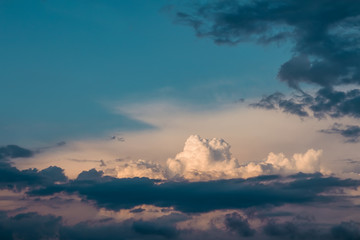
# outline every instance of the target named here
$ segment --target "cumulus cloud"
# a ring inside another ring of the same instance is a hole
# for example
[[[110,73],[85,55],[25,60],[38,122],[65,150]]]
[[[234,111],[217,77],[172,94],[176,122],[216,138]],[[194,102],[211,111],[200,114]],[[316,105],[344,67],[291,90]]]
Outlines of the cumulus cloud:
[[[234,168],[235,169],[239,168],[239,164],[237,160],[231,156],[230,145],[222,139],[204,139],[197,135],[191,135],[186,141],[183,151],[179,153],[173,158],[168,159],[167,163],[167,167],[171,176],[175,176],[182,177],[186,179],[201,180],[227,178],[231,175],[235,176]]]
[[[121,178],[128,177],[147,177],[153,179],[184,179],[192,181],[203,181],[219,179],[244,178],[273,174],[291,174],[299,172],[310,173],[318,172],[323,170],[320,163],[321,150],[310,149],[303,154],[294,154],[290,159],[281,153],[278,154],[270,153],[267,158],[261,161],[244,164],[240,164],[238,160],[232,156],[230,149],[231,147],[225,140],[216,138],[210,139],[204,139],[197,135],[191,135],[186,141],[183,151],[179,153],[173,158],[169,158],[165,166],[142,160],[126,162],[116,168],[118,172],[117,177]]]

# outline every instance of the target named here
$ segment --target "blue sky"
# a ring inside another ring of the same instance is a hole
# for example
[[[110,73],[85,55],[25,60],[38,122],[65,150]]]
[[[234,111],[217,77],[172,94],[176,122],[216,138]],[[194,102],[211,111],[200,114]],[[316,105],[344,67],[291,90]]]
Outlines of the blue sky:
[[[59,141],[72,137],[96,136],[109,129],[137,130],[149,127],[146,123],[133,120],[128,116],[114,115],[107,105],[114,102],[123,104],[153,100],[168,99],[179,102],[189,107],[213,108],[222,103],[232,102],[242,98],[256,98],[286,87],[276,79],[278,68],[291,54],[289,46],[285,43],[259,46],[249,42],[238,46],[216,45],[210,40],[205,38],[197,38],[192,29],[175,23],[167,1],[40,1],[2,1],[0,8],[0,53],[1,79],[0,100],[2,115],[0,122],[2,132],[0,142],[4,144],[9,142],[24,143],[31,141]]]

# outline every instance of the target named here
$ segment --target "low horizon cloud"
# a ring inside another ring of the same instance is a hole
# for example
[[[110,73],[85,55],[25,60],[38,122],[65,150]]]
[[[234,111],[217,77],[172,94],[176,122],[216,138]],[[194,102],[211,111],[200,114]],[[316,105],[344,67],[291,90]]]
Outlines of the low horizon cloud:
[[[351,219],[340,222],[332,220],[323,228],[326,219],[321,211],[314,215],[305,215],[300,213],[312,206],[325,206],[334,208],[333,214],[337,215],[344,203],[350,210],[356,206],[352,199],[358,195],[359,180],[340,178],[320,173],[322,169],[320,160],[321,150],[309,150],[302,154],[294,154],[290,159],[281,154],[270,153],[266,159],[241,165],[232,155],[230,150],[231,146],[223,139],[204,139],[197,135],[191,135],[186,141],[183,151],[168,159],[165,166],[143,160],[136,161],[131,164],[122,159],[117,169],[117,177],[106,176],[103,171],[92,169],[83,171],[74,179],[70,179],[64,175],[64,169],[55,166],[51,166],[42,170],[32,169],[19,170],[12,166],[13,162],[31,158],[36,152],[14,145],[0,147],[0,191],[8,196],[0,199],[0,203],[12,198],[12,204],[7,206],[8,210],[0,211],[0,239],[57,239],[61,240],[74,239],[116,239],[119,234],[130,239],[193,239],[205,238],[211,232],[214,240],[225,235],[227,239],[236,239],[244,237],[250,239],[279,239],[342,239],[349,236],[356,240],[360,235],[360,225]],[[71,216],[83,210],[89,211],[88,217]]]

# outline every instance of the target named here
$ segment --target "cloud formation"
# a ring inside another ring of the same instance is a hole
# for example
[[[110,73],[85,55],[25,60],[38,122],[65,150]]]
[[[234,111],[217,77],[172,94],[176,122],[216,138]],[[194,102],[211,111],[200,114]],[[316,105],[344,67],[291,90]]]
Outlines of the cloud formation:
[[[311,150],[304,154],[297,154],[288,159],[282,154],[270,154],[263,162],[241,165],[232,157],[229,144],[221,139],[206,139],[193,135],[187,141],[183,151],[170,160],[186,164],[192,159],[198,160],[192,166],[201,169],[200,173],[194,175],[193,168],[179,172],[178,176],[169,178],[169,169],[149,164],[141,160],[140,168],[144,166],[148,169],[157,168],[161,169],[164,179],[160,180],[145,178],[119,178],[104,176],[104,172],[93,169],[80,173],[75,180],[68,180],[60,167],[52,166],[40,171],[36,169],[20,170],[12,166],[8,158],[2,158],[0,162],[1,187],[15,191],[22,189],[24,196],[23,201],[41,199],[60,199],[65,196],[63,204],[68,204],[71,198],[78,198],[81,203],[94,207],[102,217],[84,221],[71,225],[64,222],[62,217],[48,214],[44,215],[34,212],[24,212],[19,214],[0,212],[0,239],[118,239],[120,235],[125,239],[236,239],[240,238],[257,239],[355,239],[359,237],[359,225],[355,222],[349,221],[328,225],[325,229],[321,223],[307,224],[298,220],[315,221],[308,217],[296,217],[291,221],[277,221],[283,217],[285,218],[293,214],[261,214],[262,209],[266,212],[277,207],[318,205],[344,203],[351,207],[355,207],[346,195],[337,195],[348,189],[354,190],[360,186],[359,180],[343,179],[311,172],[321,169],[318,160],[319,151]],[[222,177],[229,177],[228,168],[237,164],[239,173],[250,172],[259,168],[262,175],[255,177],[215,180],[211,180],[210,176],[219,177],[219,173],[213,174],[215,164],[220,169]],[[184,178],[190,176],[204,174],[205,178]],[[127,216],[115,217],[118,210]],[[286,174],[279,175],[266,175],[273,172]],[[290,174],[301,170],[306,173]],[[134,169],[139,168],[138,164],[133,164]],[[158,211],[150,217],[151,211]]]
[[[329,116],[333,117],[348,116],[359,118],[360,114],[358,106],[360,101],[360,91],[357,87],[347,91],[334,90],[336,86],[360,85],[360,33],[359,29],[360,17],[360,3],[355,0],[336,2],[328,0],[313,1],[309,0],[301,1],[292,0],[283,2],[267,0],[249,1],[227,0],[223,1],[204,1],[194,3],[176,12],[176,22],[192,26],[199,37],[207,37],[213,39],[215,43],[232,45],[247,41],[251,41],[261,44],[291,42],[293,46],[292,50],[294,54],[291,59],[281,65],[277,77],[300,94],[299,99],[287,98],[277,95],[263,98],[257,106],[271,109],[275,106],[286,112],[304,117],[311,113],[316,117]],[[305,93],[301,86],[303,83],[317,86],[320,90],[312,95]],[[264,103],[270,101],[268,105]],[[309,112],[305,111],[304,106]]]
[[[265,160],[241,165],[238,160],[232,157],[230,150],[230,145],[222,139],[204,139],[197,135],[192,135],[186,140],[183,152],[177,154],[174,159],[168,159],[167,164],[169,170],[172,176],[182,177],[189,180],[229,179],[230,178],[245,178],[258,176],[266,174],[289,174],[299,172],[310,173],[317,172],[321,170],[319,157],[323,151],[310,149],[305,154],[294,154],[292,158],[286,158],[283,153],[278,154],[270,153]]]
[[[230,145],[222,139],[204,139],[197,135],[191,135],[186,141],[183,151],[177,154],[173,159],[171,158],[167,160],[167,167],[172,177],[182,177],[186,179],[193,179],[202,180],[215,179],[228,178],[237,174],[233,170],[239,168],[239,162],[231,156]]]
[[[183,179],[193,181],[203,181],[220,179],[243,178],[255,177],[255,176],[275,174],[293,174],[298,172],[311,173],[323,171],[320,162],[321,150],[316,150],[310,149],[303,154],[294,154],[290,159],[281,153],[278,154],[270,153],[267,158],[261,161],[240,164],[238,160],[232,156],[230,149],[231,147],[225,140],[216,138],[210,139],[204,139],[197,135],[192,135],[185,141],[184,149],[173,158],[168,159],[165,166],[155,163],[143,160],[133,161],[125,161],[117,167],[117,178],[145,177],[153,179],[162,179],[179,180]]]

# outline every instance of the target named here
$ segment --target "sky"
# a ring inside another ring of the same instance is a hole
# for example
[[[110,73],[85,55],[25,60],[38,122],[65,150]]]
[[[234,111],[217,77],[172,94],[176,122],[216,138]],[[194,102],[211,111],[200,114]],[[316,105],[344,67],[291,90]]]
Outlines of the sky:
[[[287,1],[265,0],[152,0],[146,1],[78,0],[1,0],[0,5],[0,239],[277,239],[360,239],[360,47],[360,3],[355,0],[341,1],[321,0]]]

